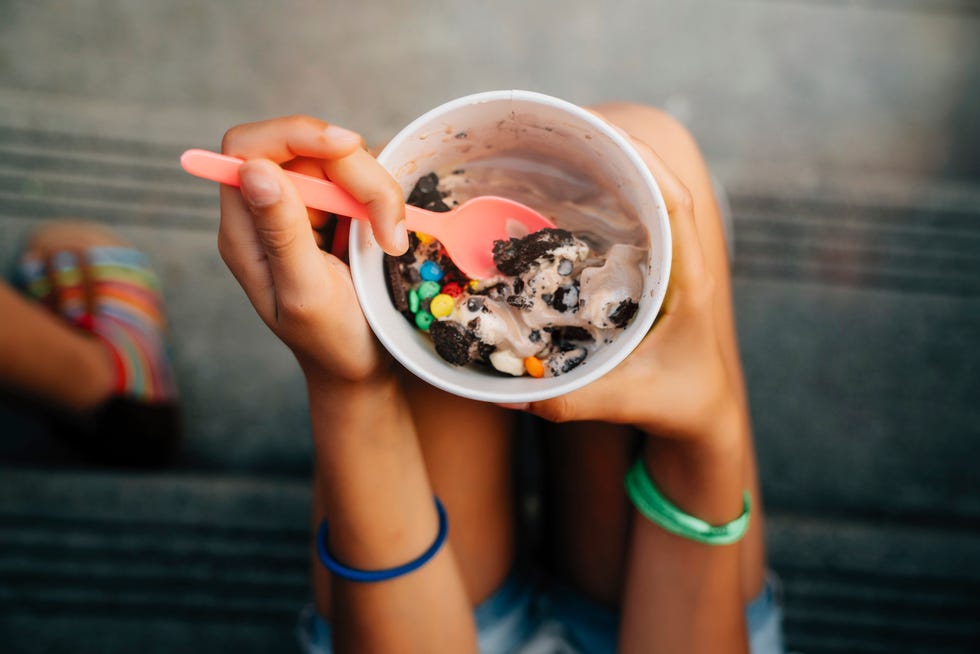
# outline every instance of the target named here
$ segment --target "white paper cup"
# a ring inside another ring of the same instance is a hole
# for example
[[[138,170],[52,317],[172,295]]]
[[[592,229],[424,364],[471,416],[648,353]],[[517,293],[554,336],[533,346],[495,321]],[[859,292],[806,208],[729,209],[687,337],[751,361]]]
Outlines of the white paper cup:
[[[455,367],[437,355],[429,337],[409,323],[394,307],[386,287],[382,249],[377,245],[368,222],[353,221],[350,240],[350,263],[356,292],[365,315],[376,336],[397,361],[426,382],[459,396],[490,402],[513,403],[547,399],[578,389],[606,374],[632,352],[652,326],[662,304],[667,287],[671,258],[671,239],[667,212],[658,185],[632,145],[622,135],[588,111],[562,100],[535,92],[509,90],[480,93],[456,99],[429,111],[398,132],[377,159],[392,174],[407,195],[420,176],[478,157],[519,148],[530,149],[563,162],[573,169],[589,171],[589,175],[611,191],[618,193],[624,206],[630,207],[648,231],[650,250],[643,292],[636,316],[614,342],[601,347],[576,368],[560,376],[539,378],[502,376],[473,366]]]

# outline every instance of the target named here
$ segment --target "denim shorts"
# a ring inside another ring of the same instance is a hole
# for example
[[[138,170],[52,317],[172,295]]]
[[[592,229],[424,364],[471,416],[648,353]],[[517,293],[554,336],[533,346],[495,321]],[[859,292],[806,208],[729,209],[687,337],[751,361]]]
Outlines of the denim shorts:
[[[544,592],[535,590],[532,584],[514,575],[474,610],[481,654],[610,654],[616,652],[619,615],[568,588],[555,588]],[[770,575],[762,592],[745,608],[751,654],[784,654],[782,631],[782,612],[777,579]],[[317,614],[311,604],[301,612],[297,631],[302,650],[308,654],[332,654],[330,625]]]

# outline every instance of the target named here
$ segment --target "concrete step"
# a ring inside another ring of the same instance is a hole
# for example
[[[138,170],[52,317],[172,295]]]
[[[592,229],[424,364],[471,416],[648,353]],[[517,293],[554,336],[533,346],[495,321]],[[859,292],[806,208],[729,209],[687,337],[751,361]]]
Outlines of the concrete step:
[[[321,116],[363,131],[371,142],[383,141],[421,112],[452,97],[494,88],[533,88],[581,103],[625,99],[665,106],[691,126],[711,157],[736,160],[744,168],[770,164],[799,166],[801,161],[818,169],[877,170],[959,178],[980,176],[980,122],[977,117],[980,15],[973,0],[752,1],[704,0],[694,3],[653,0],[624,0],[611,12],[602,3],[505,0],[486,6],[430,0],[401,4],[285,1],[272,13],[263,2],[222,0],[204,6],[185,0],[175,7],[125,6],[109,0],[70,2],[42,0],[3,8],[0,23],[0,85],[28,122],[50,128],[67,125],[85,132],[169,141],[187,136],[201,146],[216,143],[224,129],[241,120],[300,112]]]
[[[0,630],[10,650],[26,654],[70,648],[77,653],[226,651],[259,652],[291,650],[295,615],[308,598],[307,484],[295,481],[169,474],[131,475],[101,471],[38,471],[6,469],[0,495]],[[842,517],[773,512],[769,526],[771,561],[783,580],[789,647],[814,654],[863,653],[973,652],[980,636],[975,616],[980,608],[980,531],[893,521],[870,522]]]
[[[292,632],[298,610],[309,598],[307,546],[308,494],[305,483],[205,476],[151,475],[132,476],[88,471],[37,472],[5,470],[0,503],[0,623],[5,651],[29,653],[58,651],[121,652],[288,651],[294,647]]]
[[[772,563],[783,579],[786,602],[786,628],[791,648],[806,652],[967,652],[980,641],[980,628],[975,619],[980,607],[977,590],[980,579],[968,564],[978,552],[977,543],[980,533],[975,529],[900,520],[868,519],[864,517],[776,511],[769,516],[768,541]]]

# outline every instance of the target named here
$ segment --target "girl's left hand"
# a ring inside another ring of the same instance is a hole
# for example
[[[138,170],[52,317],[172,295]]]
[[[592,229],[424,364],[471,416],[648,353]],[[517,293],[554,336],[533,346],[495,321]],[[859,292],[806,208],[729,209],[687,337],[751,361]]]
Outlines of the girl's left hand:
[[[632,354],[611,372],[586,387],[557,398],[521,405],[504,405],[525,410],[554,422],[591,420],[632,425],[657,436],[683,439],[702,438],[727,426],[738,404],[726,370],[713,319],[714,281],[706,266],[694,218],[692,195],[648,145],[633,138],[634,144],[659,184],[669,214],[672,233],[672,265],[667,296],[655,326]]]

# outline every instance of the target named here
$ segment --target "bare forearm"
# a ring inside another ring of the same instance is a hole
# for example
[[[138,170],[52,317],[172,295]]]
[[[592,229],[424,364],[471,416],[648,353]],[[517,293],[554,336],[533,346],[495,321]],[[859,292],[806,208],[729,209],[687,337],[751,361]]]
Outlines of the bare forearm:
[[[358,384],[310,383],[310,401],[314,435],[319,498],[329,525],[329,548],[334,557],[348,566],[371,570],[389,568],[417,558],[434,540],[439,526],[432,493],[405,400],[394,379],[388,377]],[[393,580],[375,583],[354,583],[334,577],[331,581],[332,617],[336,651],[449,651],[456,652],[475,651],[475,638],[470,609],[450,546],[446,545],[430,562],[413,572]]]
[[[437,527],[433,500],[410,418],[394,379],[384,378],[359,384],[337,383],[310,384],[310,402],[318,480],[324,496],[320,498],[330,525],[330,543],[332,550],[348,564],[355,567],[389,567],[413,558],[412,552],[422,552],[431,542]]]
[[[734,653],[747,651],[743,601],[740,590],[739,555],[738,545],[705,545],[671,534],[635,512],[630,545],[623,605],[620,648],[622,652],[690,653],[701,652]],[[649,437],[643,458],[654,484],[675,506],[712,524],[724,524],[738,517],[742,511],[743,472],[746,454],[743,421],[733,415],[725,437],[696,442],[672,441]]]

